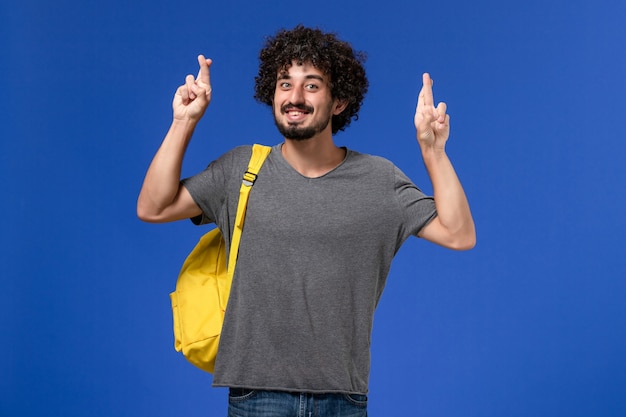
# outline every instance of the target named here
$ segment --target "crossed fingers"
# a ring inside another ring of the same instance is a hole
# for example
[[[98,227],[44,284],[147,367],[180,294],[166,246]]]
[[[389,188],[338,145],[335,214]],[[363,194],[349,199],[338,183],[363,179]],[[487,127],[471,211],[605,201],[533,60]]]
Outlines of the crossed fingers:
[[[420,91],[418,99],[417,111],[421,113],[425,120],[429,122],[437,121],[439,123],[445,123],[447,117],[446,113],[447,107],[444,102],[439,103],[436,108],[434,105],[434,101],[432,89],[433,81],[428,73],[423,73],[423,85]]]
[[[197,78],[200,82],[210,87],[210,72],[209,68],[213,60],[207,59],[202,55],[198,55],[198,62],[200,67]]]
[[[212,63],[211,59],[207,59],[202,55],[198,55],[198,61],[200,68],[197,77],[188,74],[185,79],[185,83],[179,90],[183,103],[188,104],[202,94],[210,96],[211,92],[210,76],[210,72],[209,68]]]

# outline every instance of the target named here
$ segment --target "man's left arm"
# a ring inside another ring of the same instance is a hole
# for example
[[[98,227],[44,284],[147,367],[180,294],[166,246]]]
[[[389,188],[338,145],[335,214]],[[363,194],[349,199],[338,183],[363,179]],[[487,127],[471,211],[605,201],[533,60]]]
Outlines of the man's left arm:
[[[435,108],[432,90],[432,81],[429,74],[423,74],[423,86],[420,92],[414,120],[417,131],[417,137],[425,165],[433,185],[434,198],[438,216],[420,231],[419,236],[429,241],[451,249],[460,250],[467,250],[473,248],[476,242],[475,226],[465,193],[452,164],[445,151],[445,145],[449,136],[450,126],[450,118],[446,111],[446,103],[439,103]]]

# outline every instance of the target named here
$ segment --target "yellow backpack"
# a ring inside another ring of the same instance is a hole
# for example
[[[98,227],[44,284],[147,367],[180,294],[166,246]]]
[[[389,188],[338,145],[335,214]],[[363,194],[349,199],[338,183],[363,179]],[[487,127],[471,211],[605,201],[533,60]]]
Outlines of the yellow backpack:
[[[226,252],[225,245],[221,232],[216,228],[205,234],[187,257],[181,269],[176,285],[176,290],[170,294],[173,316],[175,344],[176,351],[181,351],[187,360],[202,370],[213,373],[221,331],[238,253],[240,238],[243,227],[249,194],[261,167],[272,148],[254,144],[252,154],[247,171],[243,177],[228,263],[226,261]]]

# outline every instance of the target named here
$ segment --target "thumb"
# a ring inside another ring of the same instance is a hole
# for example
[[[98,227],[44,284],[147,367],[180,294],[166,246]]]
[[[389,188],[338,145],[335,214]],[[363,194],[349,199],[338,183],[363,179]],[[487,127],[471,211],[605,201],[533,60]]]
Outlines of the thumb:
[[[192,92],[195,98],[195,101],[203,107],[206,107],[208,104],[207,90],[196,83],[194,83],[191,87]]]
[[[436,110],[437,116],[437,120],[439,123],[443,123],[445,121],[446,117],[447,106],[445,102],[440,102],[437,107]]]

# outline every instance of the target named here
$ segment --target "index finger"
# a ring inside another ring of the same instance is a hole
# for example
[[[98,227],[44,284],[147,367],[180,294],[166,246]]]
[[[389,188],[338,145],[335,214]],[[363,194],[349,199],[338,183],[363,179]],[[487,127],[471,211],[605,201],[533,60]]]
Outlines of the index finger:
[[[209,69],[212,62],[211,60],[204,57],[204,55],[198,55],[198,62],[200,67],[197,79],[202,82],[206,84],[210,85],[210,71]]]
[[[419,104],[426,106],[434,106],[434,101],[432,89],[433,82],[428,73],[423,73],[423,85],[419,95],[419,101],[418,99]]]

